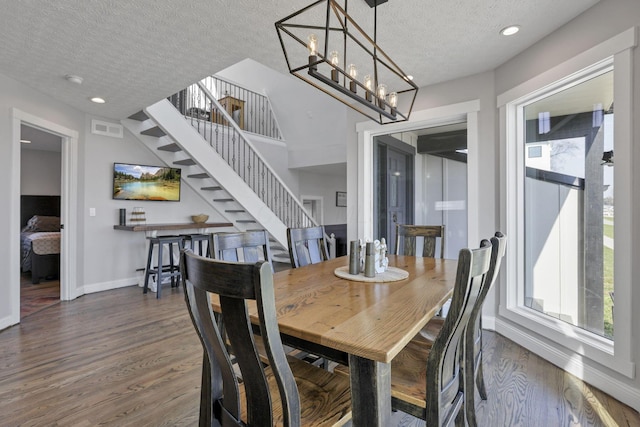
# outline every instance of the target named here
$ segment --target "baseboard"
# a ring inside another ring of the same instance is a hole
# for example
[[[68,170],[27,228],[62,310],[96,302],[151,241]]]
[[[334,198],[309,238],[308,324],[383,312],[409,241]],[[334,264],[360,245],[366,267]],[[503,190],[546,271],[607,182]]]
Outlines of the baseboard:
[[[636,410],[640,412],[640,390],[585,363],[580,355],[566,354],[555,347],[499,319],[493,318],[494,330],[567,372],[589,384],[594,386]],[[488,323],[483,316],[483,327],[490,329]]]
[[[482,328],[488,330],[495,331],[496,319],[494,316],[487,316],[483,315],[482,318]]]
[[[98,283],[91,284],[83,286],[82,288],[77,290],[79,294],[76,297],[81,295],[110,290],[124,287],[133,286],[137,286],[139,281],[137,277],[122,279],[121,280]]]
[[[19,321],[15,321],[12,316],[8,316],[1,319],[0,320],[0,331],[1,331],[9,327],[19,323]]]

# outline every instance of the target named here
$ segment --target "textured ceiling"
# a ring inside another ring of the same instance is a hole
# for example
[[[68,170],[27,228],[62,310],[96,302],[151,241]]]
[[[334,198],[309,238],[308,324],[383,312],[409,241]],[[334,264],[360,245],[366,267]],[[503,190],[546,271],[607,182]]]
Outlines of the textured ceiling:
[[[181,1],[159,0],[0,0],[0,38],[2,45],[0,72],[85,112],[117,119],[124,117],[173,93],[207,75],[213,74],[245,58],[251,58],[284,73],[286,66],[273,23],[309,4],[311,0],[191,0]],[[406,73],[413,75],[419,87],[493,69],[595,4],[597,0],[391,0],[378,7],[378,43]],[[362,27],[371,28],[373,12],[362,0],[351,0],[348,6],[350,14]],[[511,37],[501,37],[497,31],[510,24],[521,24],[521,32]],[[84,77],[83,85],[75,85],[64,80],[66,73]],[[88,101],[91,96],[101,96],[107,100],[107,104],[97,105]]]

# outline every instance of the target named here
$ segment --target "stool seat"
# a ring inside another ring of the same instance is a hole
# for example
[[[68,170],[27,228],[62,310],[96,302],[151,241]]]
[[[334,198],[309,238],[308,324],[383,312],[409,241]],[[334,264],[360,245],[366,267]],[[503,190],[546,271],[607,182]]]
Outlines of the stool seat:
[[[184,238],[185,242],[185,246],[191,249],[195,253],[201,256],[211,257],[210,249],[209,244],[209,234],[203,234],[197,233],[195,234],[181,234]],[[206,251],[204,248],[203,243],[206,243]],[[196,242],[198,245],[198,251],[196,251]],[[189,245],[187,246],[187,242]]]
[[[149,245],[148,257],[146,266],[143,293],[147,294],[149,278],[151,274],[156,275],[156,281],[157,285],[156,294],[157,299],[161,297],[162,278],[168,275],[171,279],[171,287],[175,287],[179,285],[180,275],[180,270],[179,265],[174,262],[173,244],[176,244],[181,251],[184,247],[184,236],[169,235],[165,236],[148,237]],[[168,244],[169,256],[169,264],[163,264],[163,247]],[[157,263],[155,267],[152,267],[153,250],[157,246]],[[176,284],[176,277],[178,280]]]

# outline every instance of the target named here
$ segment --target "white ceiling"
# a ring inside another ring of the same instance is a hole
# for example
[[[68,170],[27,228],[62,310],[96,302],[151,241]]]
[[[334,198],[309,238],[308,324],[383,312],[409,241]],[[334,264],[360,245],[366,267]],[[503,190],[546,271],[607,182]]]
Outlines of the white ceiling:
[[[213,74],[247,57],[284,73],[288,72],[273,23],[309,4],[312,0],[190,0],[186,1],[152,0],[123,1],[119,0],[3,0],[0,18],[0,39],[2,43],[0,73],[22,82],[82,111],[115,119],[123,118],[181,89],[207,75]],[[378,7],[378,43],[406,73],[413,75],[419,87],[474,74],[495,68],[595,4],[598,0],[391,0]],[[361,0],[351,0],[347,8],[355,21],[365,28],[372,27],[373,11]],[[511,37],[499,36],[499,29],[511,24],[521,24],[521,32]],[[75,85],[63,79],[68,73],[84,77],[82,85]],[[108,101],[99,106],[88,101],[91,96],[101,96]]]

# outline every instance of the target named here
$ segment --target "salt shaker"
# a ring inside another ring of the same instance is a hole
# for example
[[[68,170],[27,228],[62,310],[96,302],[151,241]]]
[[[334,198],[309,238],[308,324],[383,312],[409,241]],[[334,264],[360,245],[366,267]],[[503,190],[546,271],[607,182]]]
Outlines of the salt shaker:
[[[360,272],[360,246],[358,241],[351,241],[350,244],[349,270],[349,274],[354,275],[358,275]]]

